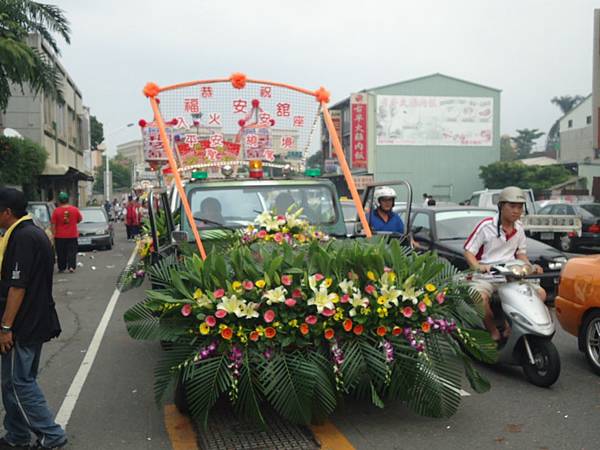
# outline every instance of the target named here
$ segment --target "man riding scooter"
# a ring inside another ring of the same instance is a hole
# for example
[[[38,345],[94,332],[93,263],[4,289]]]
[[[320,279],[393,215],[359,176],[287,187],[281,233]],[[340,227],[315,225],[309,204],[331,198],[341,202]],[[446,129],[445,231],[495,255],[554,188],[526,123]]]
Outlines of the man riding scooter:
[[[490,272],[492,265],[508,263],[517,259],[531,265],[526,253],[526,237],[520,220],[526,200],[521,188],[511,186],[503,189],[500,194],[498,204],[498,212],[496,216],[484,219],[477,225],[466,241],[464,247],[464,255],[471,269],[484,273]],[[510,335],[510,326],[506,322],[501,336],[495,323],[490,301],[495,291],[494,285],[485,280],[477,279],[471,282],[471,286],[481,295],[485,311],[484,323],[492,338],[497,342]],[[547,298],[545,292],[540,286],[532,286],[542,302]],[[543,273],[543,269],[538,265],[532,265],[533,273],[538,274]]]

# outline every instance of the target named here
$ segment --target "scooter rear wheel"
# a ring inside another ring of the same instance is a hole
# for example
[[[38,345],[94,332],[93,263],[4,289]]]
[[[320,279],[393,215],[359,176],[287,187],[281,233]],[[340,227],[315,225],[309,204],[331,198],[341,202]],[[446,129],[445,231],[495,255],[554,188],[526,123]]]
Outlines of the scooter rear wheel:
[[[523,347],[523,358],[522,367],[527,378],[532,384],[542,387],[548,387],[556,382],[560,374],[561,367],[559,354],[555,346],[550,340],[530,337],[529,336],[528,340],[535,362],[532,366],[527,356],[526,349]]]

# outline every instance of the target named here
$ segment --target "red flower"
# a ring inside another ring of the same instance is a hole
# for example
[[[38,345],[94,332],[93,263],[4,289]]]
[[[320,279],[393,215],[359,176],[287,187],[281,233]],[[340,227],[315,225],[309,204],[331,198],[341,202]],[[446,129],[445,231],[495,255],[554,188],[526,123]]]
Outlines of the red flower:
[[[402,333],[402,328],[397,326],[394,326],[392,331],[392,335],[395,336],[396,336]]]
[[[160,90],[159,86],[157,84],[150,82],[148,82],[145,86],[143,90],[143,94],[144,93],[146,97],[155,97],[159,94]]]
[[[246,122],[244,119],[240,119],[238,122],[238,124],[240,127],[244,127],[246,123]]]
[[[270,119],[270,125],[273,126],[275,125],[275,121],[274,119]]]
[[[322,315],[326,317],[330,317],[334,315],[335,314],[335,310],[327,308],[324,308],[321,313]]]
[[[230,340],[232,338],[233,334],[233,332],[231,328],[227,327],[228,328],[224,328],[221,332],[221,336],[226,340]]]
[[[251,104],[253,108],[257,108],[259,106],[260,102],[258,99],[253,99],[251,102]]]
[[[205,317],[205,321],[209,327],[214,327],[216,324],[216,319],[214,316],[210,315],[209,315]]]
[[[328,340],[330,340],[334,337],[335,333],[333,329],[329,328],[324,331],[324,337]]]
[[[402,312],[404,316],[404,317],[409,318],[413,315],[413,311],[414,312],[412,308],[408,306],[407,306],[403,308]]]
[[[293,281],[293,277],[290,275],[282,275],[281,279],[281,283],[286,286],[290,286],[291,285]]]
[[[276,334],[276,332],[275,328],[271,327],[268,327],[264,330],[266,338],[270,339],[274,338]]]
[[[140,119],[138,123],[139,126],[143,128],[147,126],[147,122],[144,119]]]
[[[344,294],[341,298],[341,303],[346,303],[350,301],[350,296],[348,294]]]
[[[376,331],[377,335],[380,336],[385,336],[385,335],[387,332],[387,328],[384,326],[379,326]]]
[[[346,332],[350,332],[351,331],[353,327],[353,323],[351,319],[345,319],[343,323],[343,327]]]
[[[319,103],[328,103],[330,99],[330,94],[324,87],[320,87],[319,89],[314,92],[316,99]]]
[[[265,238],[267,234],[266,230],[261,230],[257,233],[257,237],[261,239]]]
[[[271,309],[270,309],[266,311],[265,312],[263,315],[265,322],[270,323],[275,319],[275,312]]]
[[[376,288],[372,284],[368,284],[370,285],[365,286],[365,292],[368,294],[374,294],[376,292]]]
[[[315,315],[310,315],[305,318],[306,323],[310,324],[308,325],[312,325],[316,324],[318,319],[317,318]]]
[[[291,298],[287,298],[285,301],[285,305],[289,307],[294,307],[296,304],[297,303],[295,299]]]
[[[305,335],[309,333],[309,327],[307,323],[302,323],[299,328],[302,335]]]
[[[192,310],[192,306],[189,304],[184,304],[182,308],[181,309],[181,313],[184,317],[188,317],[191,314]]]
[[[318,273],[317,272],[314,276],[316,281],[318,282],[324,279],[325,278],[322,274]]]
[[[226,317],[228,315],[227,311],[221,309],[217,309],[216,313],[215,311],[215,316],[220,319]]]
[[[299,289],[295,289],[292,293],[292,297],[297,299],[302,297],[302,291]]]
[[[427,322],[423,322],[421,326],[422,331],[426,333],[428,333],[430,332],[431,324]]]
[[[444,292],[440,292],[436,295],[436,299],[438,303],[438,304],[442,304],[445,300],[445,294]]]
[[[250,340],[255,342],[259,340],[260,337],[258,332],[256,331],[252,331],[249,336]]]
[[[216,299],[222,298],[223,297],[225,293],[224,289],[221,288],[214,291],[213,294]]]
[[[427,307],[425,303],[421,301],[420,303],[419,301],[418,307],[419,311],[423,313],[426,311]]]
[[[243,286],[245,290],[249,290],[253,289],[254,285],[252,281],[248,280],[246,280],[243,282]]]
[[[364,329],[363,325],[359,324],[355,326],[353,330],[354,334],[358,336],[358,335],[362,335]]]

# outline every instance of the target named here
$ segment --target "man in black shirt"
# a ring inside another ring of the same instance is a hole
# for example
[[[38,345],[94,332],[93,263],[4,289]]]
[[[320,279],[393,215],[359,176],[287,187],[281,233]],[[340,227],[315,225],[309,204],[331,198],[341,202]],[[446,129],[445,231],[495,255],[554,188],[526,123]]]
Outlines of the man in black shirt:
[[[54,260],[51,245],[44,231],[34,225],[30,217],[26,215],[27,203],[22,193],[14,189],[0,188],[0,228],[7,230],[0,246],[0,348],[2,364],[2,397],[6,416],[4,420],[6,435],[0,439],[0,449],[29,449],[31,431],[39,438],[34,448],[58,448],[64,446],[67,440],[64,430],[56,423],[36,379],[43,343],[59,335],[61,331],[52,295],[52,280]]]

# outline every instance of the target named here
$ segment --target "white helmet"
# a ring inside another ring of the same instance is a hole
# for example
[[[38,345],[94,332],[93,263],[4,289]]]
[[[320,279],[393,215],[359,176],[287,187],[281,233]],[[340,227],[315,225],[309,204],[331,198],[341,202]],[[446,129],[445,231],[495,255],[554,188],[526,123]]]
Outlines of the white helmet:
[[[396,193],[394,189],[390,187],[386,186],[377,186],[374,192],[374,198],[376,206],[378,207],[380,206],[379,199],[382,197],[390,197],[394,199],[395,202],[396,197]]]

